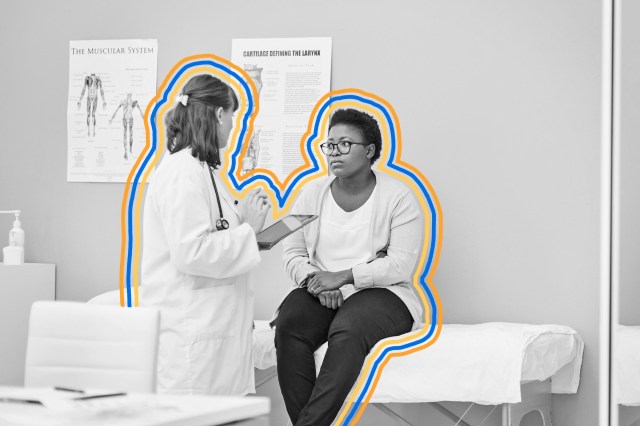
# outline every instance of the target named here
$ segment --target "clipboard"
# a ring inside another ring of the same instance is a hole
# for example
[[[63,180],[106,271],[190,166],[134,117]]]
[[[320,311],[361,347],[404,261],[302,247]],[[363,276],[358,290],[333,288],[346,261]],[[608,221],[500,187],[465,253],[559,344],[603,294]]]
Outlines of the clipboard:
[[[269,250],[279,242],[294,232],[318,218],[318,215],[288,215],[260,232],[256,236],[259,248],[262,250]]]

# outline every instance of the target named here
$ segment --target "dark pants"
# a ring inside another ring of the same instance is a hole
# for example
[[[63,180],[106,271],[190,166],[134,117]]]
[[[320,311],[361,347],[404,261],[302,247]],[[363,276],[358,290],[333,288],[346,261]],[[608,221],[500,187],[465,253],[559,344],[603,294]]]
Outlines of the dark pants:
[[[413,321],[410,312],[400,298],[387,289],[379,288],[366,289],[351,295],[339,309],[335,310],[322,306],[317,298],[307,292],[306,287],[291,292],[281,306],[277,322],[275,342],[276,346],[278,379],[288,414],[293,424],[297,426],[314,426],[331,425],[358,377],[366,356],[377,342],[385,338],[410,332]],[[319,375],[316,379],[313,353],[328,340],[329,344]]]

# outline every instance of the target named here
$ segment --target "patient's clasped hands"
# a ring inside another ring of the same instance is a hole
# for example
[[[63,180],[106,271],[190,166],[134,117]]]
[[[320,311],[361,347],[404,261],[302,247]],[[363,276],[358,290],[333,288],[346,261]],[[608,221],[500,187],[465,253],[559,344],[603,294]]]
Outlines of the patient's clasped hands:
[[[339,289],[337,290],[331,290],[325,291],[321,293],[317,296],[321,304],[321,305],[334,310],[342,306],[344,301],[342,293]]]
[[[350,269],[337,272],[319,271],[310,273],[307,277],[307,288],[310,293],[317,295],[323,291],[336,290],[346,284],[353,283],[353,275]]]
[[[319,271],[311,273],[307,276],[306,283],[308,292],[319,298],[322,305],[333,309],[336,309],[342,305],[343,301],[342,294],[339,289],[344,285],[353,283],[353,275],[351,269],[337,272]]]

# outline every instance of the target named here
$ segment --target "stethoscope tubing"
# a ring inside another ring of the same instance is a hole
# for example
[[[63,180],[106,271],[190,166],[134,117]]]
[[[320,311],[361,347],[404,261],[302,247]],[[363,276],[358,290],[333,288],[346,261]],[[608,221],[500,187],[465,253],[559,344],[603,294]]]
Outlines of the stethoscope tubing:
[[[220,200],[219,194],[215,180],[213,174],[212,168],[208,165],[209,169],[210,175],[214,190],[215,191],[216,199],[219,211],[219,218],[216,222],[216,229],[219,231],[225,230],[229,228],[229,224],[227,220],[223,218],[223,213]]]

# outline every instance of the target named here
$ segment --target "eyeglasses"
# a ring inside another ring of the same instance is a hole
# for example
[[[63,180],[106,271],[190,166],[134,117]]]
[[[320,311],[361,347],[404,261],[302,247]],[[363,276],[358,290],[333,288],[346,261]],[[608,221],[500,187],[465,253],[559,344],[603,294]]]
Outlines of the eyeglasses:
[[[333,143],[327,142],[321,144],[320,147],[322,151],[325,155],[332,155],[334,151],[337,147],[337,151],[341,154],[348,154],[353,144],[366,146],[370,144],[365,143],[355,142],[344,140],[337,143]]]

